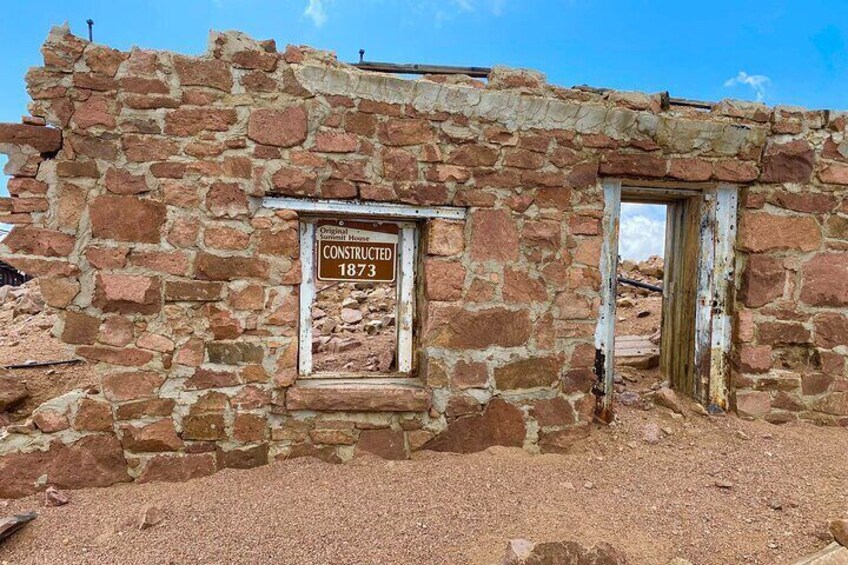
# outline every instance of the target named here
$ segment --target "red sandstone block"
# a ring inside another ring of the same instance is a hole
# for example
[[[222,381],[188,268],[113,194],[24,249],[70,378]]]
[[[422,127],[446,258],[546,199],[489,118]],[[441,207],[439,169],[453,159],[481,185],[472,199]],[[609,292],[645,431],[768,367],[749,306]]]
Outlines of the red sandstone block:
[[[495,383],[498,390],[512,390],[555,386],[559,381],[559,374],[563,359],[553,356],[545,357],[534,357],[511,362],[494,370]]]
[[[208,280],[234,280],[244,278],[257,278],[264,279],[268,277],[269,270],[268,263],[263,260],[251,257],[223,257],[205,253],[198,253],[195,262],[195,270],[197,278]]]
[[[427,253],[431,255],[449,256],[461,253],[464,248],[464,223],[455,222],[451,222],[443,220],[431,220],[427,226],[426,238],[427,246],[426,244]]]
[[[234,67],[249,69],[260,69],[266,72],[273,72],[276,68],[280,55],[275,52],[268,52],[257,50],[245,50],[233,54],[232,58]]]
[[[505,151],[503,165],[510,167],[525,169],[537,169],[543,166],[545,162],[545,158],[543,154],[524,149],[510,149]]]
[[[770,141],[767,145],[762,158],[763,170],[761,177],[762,182],[788,182],[803,183],[809,180],[814,167],[815,158],[813,150],[807,141],[799,139],[780,144]]]
[[[668,164],[666,160],[655,155],[638,153],[634,154],[616,153],[606,153],[603,160],[600,164],[600,172],[607,175],[614,175],[659,178],[665,176],[668,168]]]
[[[118,86],[118,82],[111,77],[96,73],[84,73],[78,72],[73,74],[73,86],[79,89],[102,92],[106,92],[116,90]]]
[[[116,349],[99,346],[79,346],[76,351],[79,355],[85,358],[109,364],[123,366],[140,366],[145,364],[153,358],[153,354],[149,352],[131,348],[124,348]]]
[[[22,124],[0,123],[0,143],[7,143],[13,145],[28,146],[33,148],[40,153],[50,153],[58,151],[61,147],[62,143],[62,132],[57,129],[47,127]]]
[[[221,298],[223,287],[222,283],[215,282],[193,281],[165,281],[164,296],[165,301],[215,301]]]
[[[176,451],[183,447],[183,442],[177,434],[175,429],[173,419],[166,418],[140,427],[134,426],[126,426],[122,428],[122,445],[124,450],[136,453],[141,453],[171,451]]]
[[[128,160],[134,162],[159,161],[167,160],[170,157],[178,154],[178,146],[173,140],[154,137],[150,136],[127,135],[122,138],[122,145],[125,153]]]
[[[12,265],[21,271],[35,277],[73,277],[79,274],[79,268],[75,265],[66,260],[52,259],[41,259],[22,257],[18,255],[0,255],[0,259]]]
[[[144,110],[152,110],[164,108],[178,108],[180,105],[180,100],[165,96],[151,96],[130,94],[125,97],[123,101],[126,106],[133,109]]]
[[[46,183],[30,178],[22,178],[18,177],[9,179],[7,186],[10,195],[15,196],[19,196],[27,194],[38,195],[43,195],[47,193],[48,187]]]
[[[498,150],[494,148],[482,145],[470,144],[460,146],[449,155],[448,162],[454,165],[466,167],[489,167],[495,164],[498,159]]]
[[[482,310],[467,310],[459,306],[435,303],[429,307],[427,322],[421,341],[427,346],[457,349],[481,349],[493,346],[516,347],[526,345],[533,330],[527,309],[514,310],[498,307],[487,308]]]
[[[111,432],[113,429],[113,421],[111,407],[109,403],[95,400],[90,398],[83,398],[80,402],[79,406],[73,420],[72,426],[76,431],[91,432]]]
[[[44,256],[49,257],[66,257],[72,252],[75,242],[75,237],[58,231],[32,227],[16,226],[5,238],[3,242],[9,249],[13,253]]]
[[[349,133],[323,131],[316,134],[313,150],[318,152],[337,153],[350,153],[356,151],[358,143],[357,135]]]
[[[457,261],[438,260],[430,258],[425,261],[424,270],[426,297],[433,301],[449,301],[461,299],[466,273],[465,268]]]
[[[258,143],[278,147],[290,147],[301,144],[306,139],[307,131],[307,114],[304,106],[295,106],[284,110],[270,109],[257,109],[252,111],[249,120],[247,133],[249,138]]]
[[[347,411],[386,411],[417,412],[426,411],[430,405],[430,395],[426,389],[411,387],[392,386],[329,387],[292,387],[288,389],[286,397],[286,409],[291,410]]]
[[[848,305],[848,278],[846,274],[848,270],[848,253],[827,253],[816,255],[802,267],[802,288],[800,296],[802,302],[815,306],[843,307]]]
[[[34,212],[43,212],[49,210],[49,204],[46,198],[22,198],[19,197],[10,199],[11,211],[14,214],[28,214]]]
[[[504,301],[508,303],[518,303],[527,304],[537,302],[547,302],[548,298],[547,289],[543,281],[532,277],[527,273],[519,270],[505,269],[504,276],[504,284],[502,293]]]
[[[499,210],[478,210],[473,212],[470,219],[471,225],[471,238],[470,242],[471,258],[476,261],[486,261],[491,260],[504,262],[517,260],[519,255],[519,242],[518,233],[514,222],[507,211]]]
[[[161,280],[157,277],[111,273],[98,273],[96,277],[94,298],[93,303],[104,311],[111,312],[151,314],[159,311],[161,307]]]
[[[220,216],[236,217],[240,215],[245,214],[249,211],[248,197],[243,188],[237,183],[232,183],[216,182],[209,189],[206,199],[206,206],[213,215]]]
[[[204,86],[228,92],[232,90],[232,78],[229,66],[226,62],[220,60],[186,57],[177,55],[172,59],[182,86]]]
[[[413,181],[418,179],[418,165],[417,158],[411,153],[405,150],[396,148],[384,148],[381,154],[383,169],[383,175],[387,180],[406,181]]]
[[[251,234],[247,232],[234,228],[222,226],[207,226],[204,231],[204,244],[209,248],[225,250],[242,250],[247,248],[250,242]]]
[[[168,112],[165,117],[165,134],[183,137],[194,136],[204,131],[225,132],[236,122],[237,116],[235,109],[189,108],[182,108]]]
[[[822,167],[818,174],[819,180],[825,183],[831,184],[848,185],[848,165],[846,165],[835,163],[825,163]]]
[[[392,119],[381,125],[379,133],[380,140],[387,145],[398,146],[418,145],[436,140],[435,132],[432,126],[427,120],[411,119]],[[360,103],[360,110],[364,111],[362,103]]]
[[[815,332],[815,344],[820,347],[831,349],[839,346],[848,344],[848,317],[835,312],[824,312],[815,316],[814,320]]]
[[[120,79],[120,86],[122,91],[132,93],[148,95],[153,94],[168,94],[170,90],[167,84],[163,81],[159,79],[141,77],[137,76],[128,76]]]
[[[721,160],[714,163],[713,172],[713,176],[718,180],[733,182],[750,182],[757,179],[759,171],[753,163],[744,162],[736,160]]]
[[[134,175],[128,171],[116,168],[110,168],[106,173],[104,180],[104,185],[108,191],[118,195],[131,195],[143,193],[150,190],[143,175]]]
[[[90,210],[92,229],[92,235],[96,238],[135,242],[158,243],[161,239],[161,229],[165,222],[166,212],[165,205],[160,202],[127,196],[99,196],[90,204]]]
[[[98,178],[99,176],[97,165],[94,161],[58,161],[56,169],[57,175],[61,178]]]
[[[286,195],[299,196],[306,196],[315,195],[317,188],[315,172],[307,172],[300,169],[289,167],[283,167],[273,174],[272,179],[272,183],[275,189],[274,192]]]
[[[742,279],[741,298],[745,305],[751,307],[760,307],[783,295],[786,278],[786,271],[780,258],[757,254],[751,254],[748,259]]]
[[[808,216],[784,216],[765,213],[751,213],[742,215],[740,231],[742,251],[759,252],[774,250],[787,250],[812,251],[820,247],[822,239],[821,229],[815,218]]]
[[[62,316],[64,323],[61,338],[65,343],[74,344],[86,344],[91,345],[96,341],[101,323],[100,319],[81,312],[69,311],[65,311]]]
[[[93,95],[77,106],[73,114],[73,121],[76,126],[81,129],[87,129],[96,126],[101,126],[110,130],[116,126],[115,114],[114,109],[110,107],[110,103],[108,99],[102,95]]]
[[[155,457],[149,460],[138,478],[138,482],[142,483],[155,481],[182,482],[192,479],[210,475],[217,470],[215,456],[209,453],[200,453],[198,454],[174,455],[173,456],[165,455]]]
[[[772,368],[772,348],[769,346],[752,346],[744,345],[739,348],[739,371],[746,373],[766,373]]]
[[[105,375],[102,380],[103,392],[107,399],[119,402],[143,398],[152,397],[165,380],[165,375],[156,372],[142,371],[131,371],[129,372],[118,372]]]
[[[150,171],[153,176],[157,178],[163,178],[180,179],[185,175],[186,169],[186,164],[182,163],[164,162],[159,163],[154,163],[150,165]]]
[[[184,385],[187,390],[195,390],[226,387],[238,385],[240,383],[237,373],[226,371],[219,371],[208,369],[198,368],[190,378],[186,380]]]
[[[586,216],[573,216],[569,222],[569,229],[573,235],[598,235],[600,232],[600,220],[597,218]]]

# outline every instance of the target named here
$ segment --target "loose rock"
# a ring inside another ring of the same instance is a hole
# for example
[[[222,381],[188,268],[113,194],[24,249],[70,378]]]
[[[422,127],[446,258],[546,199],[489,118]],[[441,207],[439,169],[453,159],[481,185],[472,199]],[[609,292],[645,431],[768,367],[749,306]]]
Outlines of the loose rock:
[[[643,439],[645,442],[652,445],[660,442],[662,438],[662,431],[658,425],[654,423],[650,423],[645,425],[642,431]]]
[[[49,486],[45,492],[45,505],[48,506],[58,507],[69,503],[70,499],[66,494],[53,486]]]
[[[835,540],[836,542],[845,547],[848,547],[848,520],[842,519],[831,520],[829,524],[828,530]]]
[[[147,506],[139,514],[136,524],[139,530],[143,530],[157,525],[162,522],[164,516],[161,510],[154,506]]]

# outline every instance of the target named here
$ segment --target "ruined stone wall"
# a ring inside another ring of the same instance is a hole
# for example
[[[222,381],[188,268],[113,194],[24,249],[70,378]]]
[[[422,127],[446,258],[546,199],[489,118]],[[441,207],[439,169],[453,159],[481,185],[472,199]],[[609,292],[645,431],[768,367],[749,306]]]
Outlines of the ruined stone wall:
[[[762,151],[760,171],[743,202],[737,260],[740,273],[736,320],[736,369],[734,383],[738,413],[779,423],[802,419],[824,424],[848,425],[848,374],[845,367],[848,354],[848,199],[848,143],[845,113],[781,108],[754,118],[770,124],[770,135]]]
[[[661,96],[611,92],[604,94],[552,87],[532,72],[496,69],[488,83],[437,76],[413,81],[358,71],[321,52],[289,46],[284,53],[236,33],[213,34],[209,53],[201,57],[137,50],[127,53],[88,43],[57,27],[43,48],[45,65],[27,73],[33,125],[0,125],[0,149],[10,153],[11,198],[3,202],[0,220],[18,225],[3,243],[3,258],[40,279],[45,300],[63,312],[56,331],[81,356],[98,365],[100,388],[60,399],[37,412],[34,426],[16,426],[0,442],[0,471],[13,478],[0,488],[0,497],[30,492],[39,480],[72,486],[130,480],[176,480],[303,454],[343,461],[362,451],[400,459],[418,449],[477,450],[496,443],[546,451],[565,449],[586,430],[595,405],[593,336],[599,305],[602,196],[599,178],[608,177],[746,183],[738,262],[743,282],[738,305],[736,382],[740,409],[757,417],[845,415],[846,279],[846,204],[840,186],[848,183],[843,116],[726,102],[708,112],[663,106]],[[433,221],[422,224],[421,283],[417,317],[417,375],[422,386],[305,386],[296,376],[299,271],[298,214],[262,208],[261,197],[268,194],[463,207],[469,212],[465,222]],[[63,473],[70,461],[84,469],[82,478]]]

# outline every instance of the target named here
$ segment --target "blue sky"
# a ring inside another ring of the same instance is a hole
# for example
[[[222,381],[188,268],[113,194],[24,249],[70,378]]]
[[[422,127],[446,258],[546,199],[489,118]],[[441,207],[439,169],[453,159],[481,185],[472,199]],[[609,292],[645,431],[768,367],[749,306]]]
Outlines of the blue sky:
[[[668,90],[672,96],[710,100],[730,97],[815,108],[848,109],[848,0],[789,0],[685,2],[666,0],[225,0],[65,0],[5,1],[0,22],[0,45],[4,54],[0,61],[0,121],[18,121],[28,103],[22,79],[28,67],[40,64],[39,48],[51,26],[68,21],[77,35],[86,35],[86,18],[95,20],[95,40],[125,50],[133,45],[191,53],[204,52],[209,29],[239,29],[261,39],[274,38],[281,49],[286,43],[307,44],[336,51],[341,60],[354,61],[362,47],[370,60],[485,66],[499,64],[534,68],[544,72],[552,83],[568,86],[581,84],[653,92]]]

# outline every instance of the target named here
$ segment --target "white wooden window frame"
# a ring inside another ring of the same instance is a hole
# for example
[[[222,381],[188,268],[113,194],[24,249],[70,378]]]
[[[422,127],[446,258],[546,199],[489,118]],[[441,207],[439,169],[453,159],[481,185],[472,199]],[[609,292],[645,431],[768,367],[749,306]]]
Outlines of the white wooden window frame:
[[[401,228],[398,248],[399,274],[397,282],[396,351],[397,372],[388,376],[411,377],[414,369],[414,327],[416,271],[418,251],[419,225],[416,221],[435,219],[464,220],[466,216],[466,209],[453,207],[422,207],[398,204],[349,201],[316,200],[276,197],[265,197],[262,205],[268,208],[292,210],[300,214],[300,258],[302,273],[299,298],[299,343],[298,370],[300,378],[353,378],[362,377],[375,378],[386,377],[387,373],[314,372],[312,360],[312,308],[316,295],[315,250],[315,222],[320,219],[335,217],[354,219],[380,220],[397,224]]]

